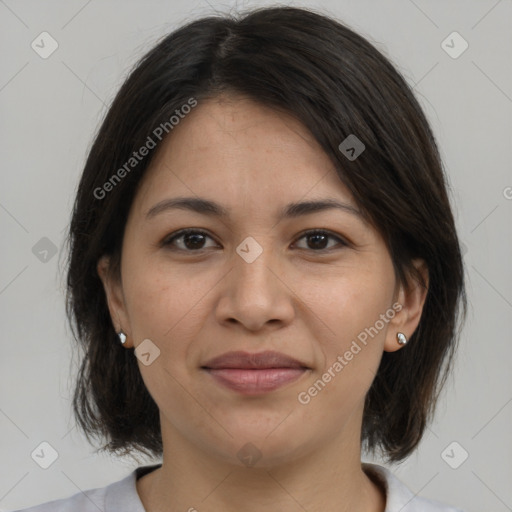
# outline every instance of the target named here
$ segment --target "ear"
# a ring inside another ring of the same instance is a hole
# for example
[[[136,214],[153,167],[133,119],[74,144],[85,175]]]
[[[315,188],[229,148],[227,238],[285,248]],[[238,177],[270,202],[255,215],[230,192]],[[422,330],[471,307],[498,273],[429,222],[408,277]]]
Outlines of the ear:
[[[130,325],[128,316],[126,311],[126,307],[120,278],[113,275],[110,266],[110,258],[104,254],[99,260],[97,266],[97,272],[103,284],[106,296],[108,306],[113,326],[117,333],[122,330],[126,335],[127,339],[123,346],[128,348],[132,346],[132,341],[130,333]]]
[[[414,267],[421,273],[425,286],[412,276],[408,276],[408,287],[400,284],[395,297],[396,309],[397,313],[389,322],[383,351],[392,352],[404,347],[397,342],[396,336],[398,332],[402,332],[408,340],[415,331],[420,321],[423,308],[428,290],[429,280],[428,268],[423,259],[413,259]],[[399,304],[402,309],[397,309]]]

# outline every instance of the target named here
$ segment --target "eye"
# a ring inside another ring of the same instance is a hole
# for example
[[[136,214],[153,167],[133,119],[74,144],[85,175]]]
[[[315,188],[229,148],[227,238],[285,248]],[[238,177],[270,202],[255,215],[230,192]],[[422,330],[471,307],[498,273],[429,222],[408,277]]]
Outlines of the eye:
[[[162,246],[170,246],[174,250],[179,250],[187,252],[199,252],[208,248],[205,244],[206,239],[214,240],[208,233],[202,230],[187,228],[174,233],[162,241]],[[316,229],[303,233],[299,240],[306,239],[308,247],[299,247],[300,249],[311,250],[315,252],[328,251],[334,247],[328,247],[328,243],[329,239],[336,241],[338,246],[346,246],[349,244],[338,236],[328,231]]]
[[[329,238],[337,241],[338,245],[345,246],[349,245],[342,238],[327,231],[318,229],[316,230],[311,230],[304,233],[299,239],[308,239],[310,247],[301,247],[301,249],[312,250],[315,252],[328,251],[334,247],[327,247]]]
[[[183,229],[166,238],[162,243],[163,246],[174,246],[173,249],[181,250],[189,252],[198,252],[206,248],[204,244],[206,238],[214,239],[205,232],[205,231],[193,229]],[[181,246],[176,247],[178,242],[179,242]]]

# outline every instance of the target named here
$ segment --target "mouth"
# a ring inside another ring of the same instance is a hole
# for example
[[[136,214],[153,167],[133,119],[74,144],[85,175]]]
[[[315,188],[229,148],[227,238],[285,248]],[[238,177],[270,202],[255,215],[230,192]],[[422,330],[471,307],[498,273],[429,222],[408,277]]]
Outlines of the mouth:
[[[205,371],[219,384],[236,392],[247,395],[257,395],[273,391],[297,380],[311,369],[303,363],[281,353],[270,351],[260,353],[234,352],[226,353],[211,360],[201,367]]]

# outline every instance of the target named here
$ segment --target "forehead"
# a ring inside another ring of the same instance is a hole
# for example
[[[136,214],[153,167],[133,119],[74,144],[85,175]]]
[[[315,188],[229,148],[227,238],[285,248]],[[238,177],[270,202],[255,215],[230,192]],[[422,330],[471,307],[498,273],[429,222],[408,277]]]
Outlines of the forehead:
[[[270,204],[325,196],[336,197],[354,205],[348,190],[336,174],[333,163],[305,126],[291,115],[271,109],[247,98],[222,96],[199,102],[196,108],[183,118],[160,144],[142,181],[136,203],[141,212],[152,203],[170,196],[183,195],[214,196],[219,201],[223,200],[227,204],[241,202],[247,205],[252,202]]]

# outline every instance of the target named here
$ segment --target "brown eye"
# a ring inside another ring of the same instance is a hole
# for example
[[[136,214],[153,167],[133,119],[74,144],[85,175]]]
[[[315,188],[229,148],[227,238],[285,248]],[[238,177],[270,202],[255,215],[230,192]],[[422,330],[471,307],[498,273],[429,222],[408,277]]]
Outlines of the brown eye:
[[[312,230],[314,231],[309,231],[303,234],[300,239],[307,239],[307,247],[300,247],[302,248],[312,250],[318,252],[330,249],[334,247],[328,247],[329,239],[337,241],[339,245],[344,246],[349,245],[345,242],[339,237],[329,232],[321,230]]]
[[[173,250],[189,252],[199,252],[213,246],[206,246],[207,239],[214,240],[206,231],[191,229],[185,229],[177,232],[168,237],[162,242],[162,246],[169,247]],[[306,247],[300,247],[298,248],[317,252],[328,251],[338,246],[342,247],[349,245],[342,238],[327,231],[323,230],[312,230],[302,234],[299,240],[306,239]],[[335,242],[334,245],[329,246],[330,241]]]
[[[206,239],[212,239],[206,232],[198,230],[187,229],[189,230],[181,230],[165,240],[162,245],[189,252],[197,252],[206,248],[205,243]]]

